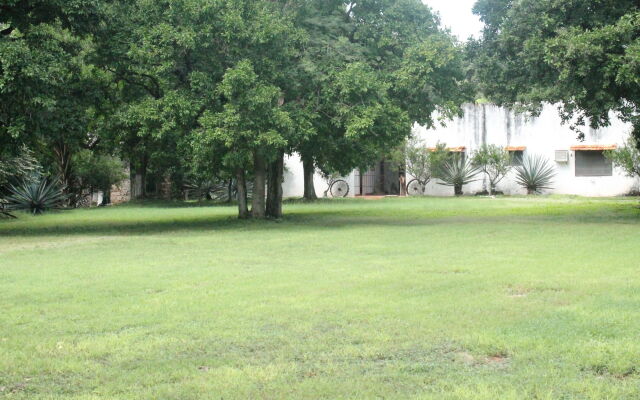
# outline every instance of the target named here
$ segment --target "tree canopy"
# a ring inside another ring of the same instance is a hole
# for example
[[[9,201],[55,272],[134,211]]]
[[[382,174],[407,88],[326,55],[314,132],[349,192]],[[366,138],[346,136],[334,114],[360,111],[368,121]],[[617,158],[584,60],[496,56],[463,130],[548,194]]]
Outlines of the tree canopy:
[[[346,173],[355,168],[368,166],[389,149],[409,137],[414,122],[432,127],[434,111],[446,117],[457,114],[465,97],[462,47],[440,24],[438,17],[419,0],[364,0],[353,4],[337,0],[292,2],[283,0],[111,0],[35,1],[5,0],[0,3],[0,93],[13,101],[0,104],[0,142],[4,159],[16,155],[24,144],[41,155],[50,173],[58,175],[68,190],[82,191],[87,160],[105,160],[117,156],[129,162],[134,197],[144,197],[151,175],[158,181],[171,180],[176,186],[201,176],[235,178],[240,196],[247,196],[245,179],[254,179],[252,212],[254,216],[279,216],[282,191],[283,158],[286,154],[301,153],[306,170]],[[239,204],[241,216],[249,215],[246,204]]]
[[[498,104],[534,112],[539,111],[543,102],[559,103],[563,119],[577,129],[585,124],[595,128],[610,124],[611,111],[634,125],[634,135],[640,136],[640,4],[634,0],[477,0],[474,10],[485,24],[482,39],[468,44],[475,80],[483,94]]]

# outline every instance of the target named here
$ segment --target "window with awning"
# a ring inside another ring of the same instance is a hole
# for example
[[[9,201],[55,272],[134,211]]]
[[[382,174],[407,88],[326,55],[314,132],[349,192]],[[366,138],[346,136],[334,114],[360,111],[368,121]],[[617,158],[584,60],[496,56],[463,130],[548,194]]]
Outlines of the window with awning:
[[[575,176],[580,177],[588,177],[611,176],[613,175],[613,168],[612,161],[606,157],[604,151],[613,150],[618,147],[614,145],[581,145],[579,146],[574,146],[570,149],[575,152]]]

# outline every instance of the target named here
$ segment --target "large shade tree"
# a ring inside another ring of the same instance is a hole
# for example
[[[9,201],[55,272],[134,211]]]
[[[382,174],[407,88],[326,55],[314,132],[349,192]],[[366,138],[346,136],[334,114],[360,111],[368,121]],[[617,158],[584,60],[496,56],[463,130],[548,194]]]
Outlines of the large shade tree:
[[[71,160],[73,154],[83,148],[92,148],[96,143],[92,131],[93,120],[101,108],[108,83],[107,77],[87,60],[95,47],[91,38],[100,15],[97,1],[89,0],[61,1],[57,0],[46,1],[6,0],[0,3],[0,94],[4,100],[0,104],[0,159],[15,154],[24,144],[37,151],[41,158],[49,161],[50,167],[59,177],[65,187],[71,192],[75,185]]]
[[[609,125],[611,112],[634,125],[634,136],[640,137],[640,3],[636,0],[478,0],[473,10],[485,24],[482,40],[469,44],[470,53],[473,60],[475,77],[485,95],[498,104],[536,113],[545,101],[559,104],[562,118],[580,133],[580,126],[589,125],[594,128]]]
[[[441,116],[451,116],[459,111],[459,104],[464,101],[461,49],[450,35],[441,29],[438,18],[420,0],[366,0],[347,4],[342,1],[301,2],[295,16],[297,25],[307,33],[300,69],[299,103],[304,106],[304,127],[310,130],[295,147],[303,159],[306,198],[313,199],[316,195],[313,186],[313,174],[317,167],[325,173],[347,173],[355,168],[368,166],[383,154],[403,142],[410,134],[414,121],[432,127],[434,111],[440,111]]]

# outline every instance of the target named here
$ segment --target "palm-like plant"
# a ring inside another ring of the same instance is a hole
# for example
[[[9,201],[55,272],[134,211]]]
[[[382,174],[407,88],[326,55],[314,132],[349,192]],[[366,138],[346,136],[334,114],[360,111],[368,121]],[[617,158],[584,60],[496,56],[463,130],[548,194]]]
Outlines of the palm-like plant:
[[[438,170],[438,177],[442,182],[438,183],[447,186],[453,186],[455,195],[459,196],[463,195],[463,186],[477,180],[475,178],[479,172],[478,168],[470,162],[465,160],[460,155],[455,154],[450,160],[442,164]]]
[[[8,203],[7,208],[11,210],[26,210],[35,215],[41,214],[48,210],[61,208],[67,198],[63,191],[55,180],[50,181],[42,176],[29,180],[25,180],[21,185],[15,186],[11,185],[10,190],[11,194],[7,198]]]
[[[540,155],[536,155],[534,156],[527,156],[524,158],[521,166],[516,167],[516,182],[521,186],[526,189],[528,194],[534,194],[539,193],[544,189],[551,189],[556,173],[555,169],[548,159]]]
[[[15,216],[11,214],[7,208],[7,203],[5,199],[1,198],[0,199],[0,217],[7,218],[15,218]]]

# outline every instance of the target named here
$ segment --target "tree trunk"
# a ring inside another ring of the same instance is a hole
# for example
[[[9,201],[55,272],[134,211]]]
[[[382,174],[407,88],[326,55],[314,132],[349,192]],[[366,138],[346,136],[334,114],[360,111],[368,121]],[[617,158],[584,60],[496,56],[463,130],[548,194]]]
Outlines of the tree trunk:
[[[103,196],[102,203],[99,205],[103,206],[106,206],[110,204],[111,202],[111,189],[107,189],[103,191]]]
[[[246,219],[249,217],[249,213],[247,201],[247,193],[245,175],[245,171],[241,168],[236,169],[237,190],[238,212],[238,217],[241,219]]]
[[[282,209],[283,191],[282,187],[284,170],[284,153],[280,153],[275,161],[270,164],[269,169],[268,176],[266,213],[267,217],[278,219],[282,217]]]
[[[314,184],[315,166],[312,158],[302,156],[304,176],[304,199],[309,200],[317,200],[317,195]]]
[[[399,174],[400,196],[405,197],[408,195],[407,189],[407,185],[406,172],[402,169],[399,173]]]
[[[147,165],[147,161],[146,156],[142,156],[140,164],[136,165],[134,163],[130,163],[130,184],[131,186],[130,191],[131,199],[135,200],[144,199],[146,195],[146,185]]]
[[[64,142],[58,142],[53,146],[54,153],[56,157],[56,161],[60,182],[62,184],[64,193],[68,195],[69,199],[68,201],[69,205],[74,206],[79,198],[79,193],[73,193],[73,183],[72,160],[71,161],[72,155],[70,149]]]
[[[251,214],[253,218],[264,218],[266,214],[265,190],[267,171],[267,164],[265,159],[262,155],[254,154],[254,183]]]
[[[462,196],[463,194],[463,192],[462,185],[456,185],[455,184],[454,189],[455,196]]]
[[[229,179],[228,185],[227,188],[228,192],[228,196],[227,203],[231,203],[233,200],[233,179]],[[245,204],[246,202],[246,197],[245,199]]]

